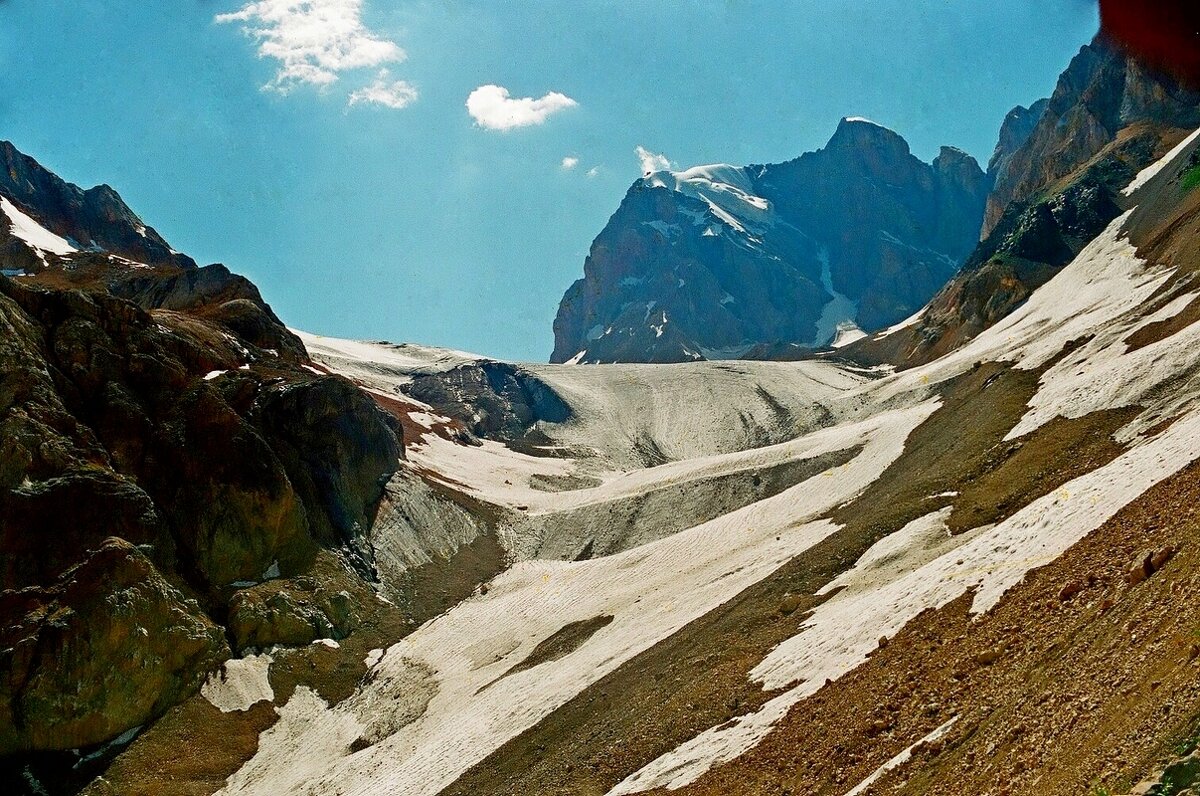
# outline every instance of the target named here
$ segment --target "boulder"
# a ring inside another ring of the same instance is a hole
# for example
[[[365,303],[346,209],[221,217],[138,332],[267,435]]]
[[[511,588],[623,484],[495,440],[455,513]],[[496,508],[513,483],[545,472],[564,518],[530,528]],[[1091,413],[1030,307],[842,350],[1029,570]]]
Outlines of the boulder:
[[[29,750],[61,750],[102,743],[136,726],[144,725],[199,688],[206,676],[230,654],[221,630],[204,616],[196,603],[170,584],[140,550],[123,539],[110,538],[50,587],[0,592],[0,616],[11,617],[0,631],[0,755]]]
[[[271,581],[237,591],[230,602],[227,625],[235,648],[242,651],[252,648],[265,648],[275,645],[295,646],[307,644],[319,638],[343,639],[359,625],[360,619],[349,591],[326,588],[307,576],[288,580]]]

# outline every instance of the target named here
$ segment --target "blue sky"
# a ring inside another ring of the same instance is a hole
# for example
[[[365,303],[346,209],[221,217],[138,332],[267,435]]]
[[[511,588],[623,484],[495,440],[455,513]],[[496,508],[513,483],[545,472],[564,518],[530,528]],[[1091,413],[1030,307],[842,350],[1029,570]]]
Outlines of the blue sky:
[[[543,361],[552,347],[551,323],[563,290],[580,275],[588,247],[639,172],[639,145],[678,164],[776,162],[821,147],[843,115],[865,115],[898,130],[926,161],[944,144],[956,145],[986,162],[1005,112],[1051,92],[1057,75],[1099,24],[1094,4],[1083,0],[659,0],[257,0],[0,0],[0,134],[73,183],[109,183],[177,248],[203,262],[220,261],[252,278],[288,324],[322,334],[443,344],[507,358]],[[305,10],[321,12],[323,25],[306,25]]]

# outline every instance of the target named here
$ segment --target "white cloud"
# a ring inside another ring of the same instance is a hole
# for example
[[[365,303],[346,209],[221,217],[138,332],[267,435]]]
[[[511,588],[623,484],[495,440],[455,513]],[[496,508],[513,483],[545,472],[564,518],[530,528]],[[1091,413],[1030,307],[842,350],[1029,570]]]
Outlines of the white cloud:
[[[587,171],[585,176],[589,178],[596,178],[600,173],[599,167],[592,167]]]
[[[351,106],[362,103],[381,105],[389,108],[400,109],[416,101],[419,96],[417,89],[411,84],[403,80],[392,80],[388,69],[381,69],[376,78],[372,83],[351,93],[347,102]]]
[[[635,152],[639,160],[643,174],[669,169],[672,165],[670,160],[664,154],[658,153],[654,153],[640,145],[636,147]]]
[[[506,88],[495,85],[483,85],[472,91],[466,101],[467,111],[480,127],[492,130],[507,130],[544,123],[550,115],[577,105],[576,100],[557,92],[551,92],[540,98],[511,98]]]
[[[579,164],[579,157],[567,156],[562,159],[561,164],[561,168],[564,170],[574,170]]]
[[[286,94],[298,85],[304,84],[325,87],[337,81],[342,72],[402,62],[407,55],[397,44],[376,34],[364,26],[361,18],[362,0],[260,0],[247,3],[235,12],[219,14],[214,18],[217,23],[241,22],[245,33],[257,41],[259,57],[276,59],[280,65],[274,78],[262,88]]]

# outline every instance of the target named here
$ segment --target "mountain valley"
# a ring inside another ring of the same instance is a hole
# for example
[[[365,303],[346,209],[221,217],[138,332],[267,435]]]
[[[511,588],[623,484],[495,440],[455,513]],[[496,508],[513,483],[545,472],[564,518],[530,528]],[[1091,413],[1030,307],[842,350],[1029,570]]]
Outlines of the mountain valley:
[[[351,340],[289,328],[247,278],[176,251],[108,186],[82,190],[4,142],[0,158],[0,784],[6,793],[107,796],[308,794],[438,796],[1006,794],[1177,794],[1200,785],[1200,244],[1200,94],[1099,36],[1069,64],[1052,96],[1009,113],[987,168],[950,146],[924,164],[899,134],[860,117],[843,118],[826,147],[785,163],[650,171],[631,186],[559,307],[551,363],[511,362],[425,344]]]

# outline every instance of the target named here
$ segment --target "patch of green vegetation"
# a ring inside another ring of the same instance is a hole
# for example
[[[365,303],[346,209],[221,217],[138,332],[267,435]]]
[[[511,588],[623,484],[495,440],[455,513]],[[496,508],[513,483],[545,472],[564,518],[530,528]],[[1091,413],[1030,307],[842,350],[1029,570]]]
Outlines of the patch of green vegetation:
[[[1200,164],[1197,164],[1184,174],[1181,181],[1181,186],[1184,191],[1189,191],[1200,185]]]
[[[1189,754],[1200,746],[1200,729],[1187,736],[1179,739],[1174,744],[1172,748],[1176,755],[1181,756]]]

